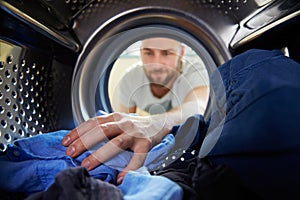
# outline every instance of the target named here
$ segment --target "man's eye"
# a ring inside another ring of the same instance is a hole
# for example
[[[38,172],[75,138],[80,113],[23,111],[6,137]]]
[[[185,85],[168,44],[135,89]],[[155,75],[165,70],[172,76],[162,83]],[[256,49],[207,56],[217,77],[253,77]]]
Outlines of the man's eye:
[[[163,55],[168,56],[169,55],[173,55],[175,53],[172,51],[165,50],[167,51],[163,51]]]
[[[143,54],[148,56],[154,54],[152,53],[153,52],[148,51],[144,52],[145,53]]]
[[[170,52],[168,51],[163,51],[163,55],[170,55]]]

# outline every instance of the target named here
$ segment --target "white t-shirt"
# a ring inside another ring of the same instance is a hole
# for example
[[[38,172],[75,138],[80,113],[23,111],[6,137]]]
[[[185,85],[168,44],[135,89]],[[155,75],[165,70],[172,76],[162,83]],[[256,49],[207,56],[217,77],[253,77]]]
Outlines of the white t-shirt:
[[[116,88],[120,103],[127,107],[136,107],[147,112],[151,114],[156,114],[163,113],[179,105],[183,101],[185,97],[193,88],[201,86],[208,86],[209,82],[206,68],[200,64],[192,64],[183,62],[182,67],[182,72],[174,83],[173,86],[168,93],[161,98],[158,98],[153,95],[150,88],[150,83],[147,77],[144,72],[143,66],[140,63],[131,68],[129,68],[120,80]]]

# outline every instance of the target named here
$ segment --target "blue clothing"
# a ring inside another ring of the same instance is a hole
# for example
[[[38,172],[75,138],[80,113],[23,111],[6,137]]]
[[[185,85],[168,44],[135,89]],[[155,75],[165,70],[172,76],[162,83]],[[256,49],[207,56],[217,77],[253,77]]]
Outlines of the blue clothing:
[[[225,114],[223,119],[216,122],[211,117],[211,123],[216,125],[208,134],[204,141],[200,150],[200,157],[207,157],[213,164],[227,164],[234,168],[239,174],[242,180],[244,185],[265,199],[285,199],[286,196],[299,196],[300,162],[300,128],[299,124],[300,114],[300,64],[284,56],[281,51],[277,50],[269,51],[253,49],[246,52],[235,57],[220,67],[217,71],[221,74],[226,94],[226,98],[222,97],[221,89],[214,85],[213,88],[219,98],[216,103]],[[217,72],[211,79],[218,78]]]
[[[61,141],[64,135],[69,132],[65,130],[39,135],[29,138],[22,139],[15,141],[14,145],[8,145],[7,151],[5,155],[0,157],[0,177],[1,183],[6,183],[0,186],[3,189],[9,191],[21,191],[29,194],[44,190],[51,184],[52,184],[57,173],[69,167],[79,166],[83,159],[91,153],[88,151],[74,159],[65,155],[66,147],[61,145]],[[109,182],[115,182],[115,178],[117,174],[117,170],[108,167],[104,165],[100,165],[100,166],[90,171],[90,175],[96,178]]]
[[[0,157],[0,177],[1,183],[6,183],[0,186],[2,189],[10,191],[22,191],[28,193],[32,193],[44,190],[52,184],[57,173],[65,169],[72,167],[79,166],[82,160],[93,152],[98,146],[91,150],[87,151],[73,159],[65,154],[66,148],[60,144],[64,135],[70,131],[64,130],[60,131],[39,135],[29,138],[20,139],[8,146],[6,154]],[[89,172],[90,176],[108,182],[115,184],[116,182],[116,176],[119,171],[123,169],[130,160],[132,156],[132,152],[124,151],[104,164],[97,167]],[[168,134],[163,140],[162,142],[151,149],[148,156],[145,161],[144,165],[150,169],[158,167],[161,163],[160,162],[168,153],[169,149],[173,147],[175,142],[173,134]]]
[[[129,171],[124,178],[123,182],[117,187],[122,191],[124,200],[138,200],[142,199],[151,200],[181,200],[183,196],[183,192],[180,186],[175,183],[167,178],[162,176],[152,176],[148,173],[146,169],[142,167],[136,171]]]

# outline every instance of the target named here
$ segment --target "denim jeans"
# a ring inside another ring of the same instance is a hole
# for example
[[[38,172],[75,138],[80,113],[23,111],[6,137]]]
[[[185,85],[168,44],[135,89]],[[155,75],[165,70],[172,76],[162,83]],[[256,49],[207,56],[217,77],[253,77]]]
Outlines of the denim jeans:
[[[217,125],[213,128],[211,128],[201,147],[199,156],[208,158],[214,164],[227,164],[234,168],[239,174],[242,179],[244,185],[264,198],[269,199],[284,199],[288,196],[299,196],[300,164],[300,127],[299,123],[300,115],[300,64],[284,56],[281,51],[277,50],[270,51],[253,49],[237,56],[227,62],[218,69],[223,81],[226,97],[222,96],[217,85],[213,86],[217,94],[218,100],[217,105],[222,105],[220,113],[224,112],[223,118],[215,123],[211,118],[211,123]],[[212,80],[217,77],[217,73],[216,76],[212,76]]]

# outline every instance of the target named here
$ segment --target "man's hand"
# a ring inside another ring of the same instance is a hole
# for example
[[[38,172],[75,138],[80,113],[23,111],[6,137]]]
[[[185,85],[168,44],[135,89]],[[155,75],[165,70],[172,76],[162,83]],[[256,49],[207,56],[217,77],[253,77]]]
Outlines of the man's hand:
[[[161,141],[164,136],[171,130],[172,125],[168,125],[164,119],[163,115],[157,116],[131,116],[126,114],[116,113],[92,118],[81,124],[76,128],[70,131],[62,140],[62,144],[67,147],[66,154],[71,157],[75,157],[102,141],[108,139],[109,141],[89,156],[82,161],[81,165],[90,170],[110,159],[122,151],[129,149],[133,151],[133,157],[124,170],[118,174],[117,183],[121,183],[127,171],[137,169],[142,166],[150,149]]]

